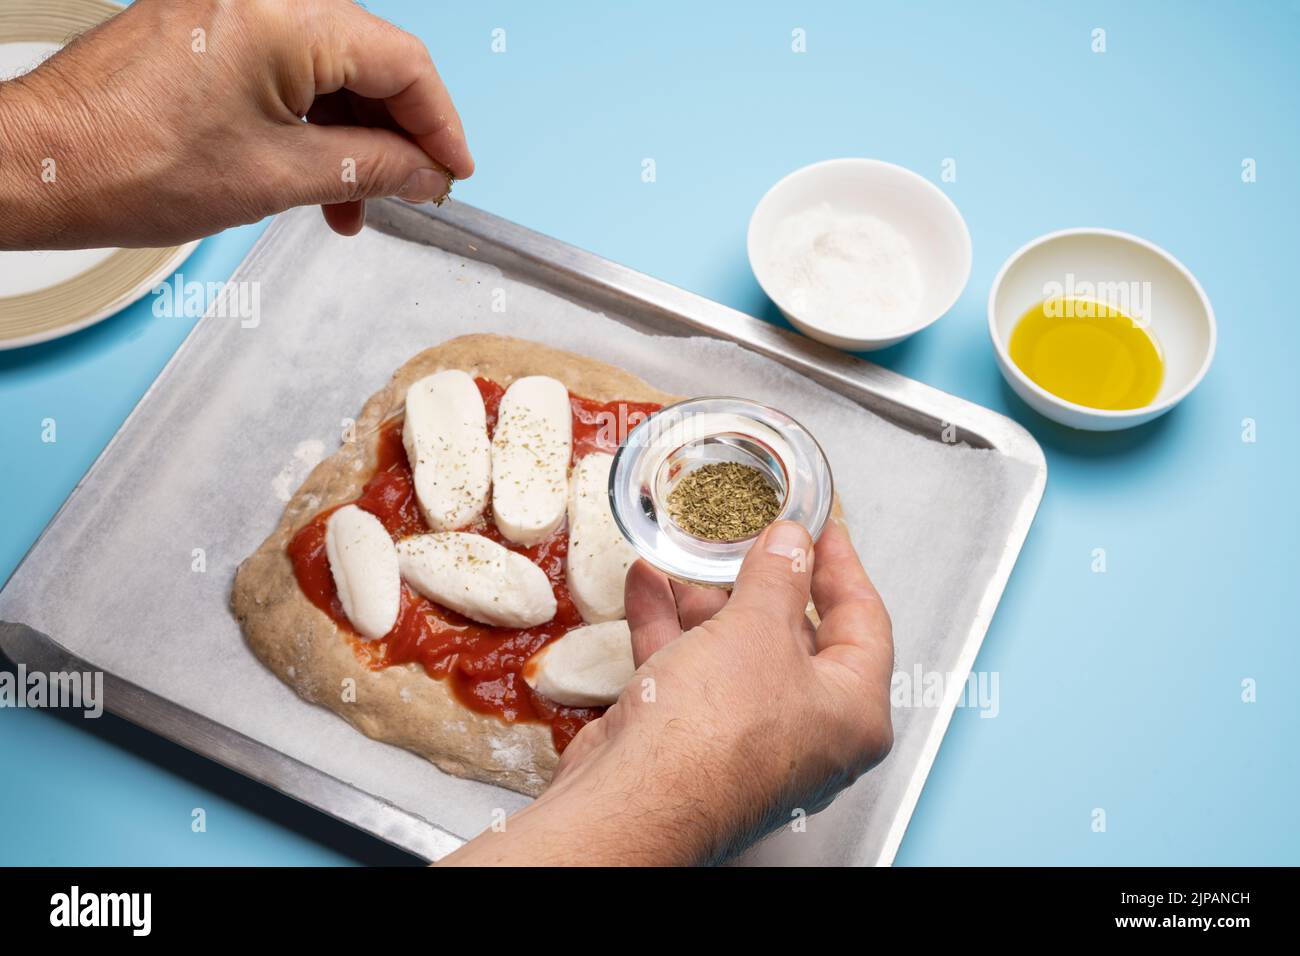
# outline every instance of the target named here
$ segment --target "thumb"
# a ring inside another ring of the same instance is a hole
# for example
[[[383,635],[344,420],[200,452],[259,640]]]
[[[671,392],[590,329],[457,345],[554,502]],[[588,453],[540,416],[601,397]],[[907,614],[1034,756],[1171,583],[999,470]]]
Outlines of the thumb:
[[[353,126],[329,126],[307,123],[294,128],[296,169],[299,177],[294,204],[335,204],[395,195],[413,202],[441,199],[450,190],[451,176],[418,146],[397,132],[381,128]]]
[[[746,555],[727,606],[728,612],[733,608],[770,618],[775,617],[792,627],[801,627],[809,600],[813,561],[812,541],[807,531],[794,521],[779,521],[765,529]]]

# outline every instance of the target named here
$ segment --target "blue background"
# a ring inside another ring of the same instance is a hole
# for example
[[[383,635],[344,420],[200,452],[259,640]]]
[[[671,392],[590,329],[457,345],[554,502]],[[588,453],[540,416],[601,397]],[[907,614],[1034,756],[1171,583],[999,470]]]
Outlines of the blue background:
[[[1296,3],[874,3],[438,4],[374,0],[366,5],[426,40],[464,118],[480,171],[456,197],[738,308],[780,322],[747,269],[743,234],[754,203],[777,178],[806,163],[837,156],[873,156],[909,166],[939,183],[941,161],[956,159],[957,182],[940,184],[964,212],[975,244],[972,278],[959,303],[937,325],[874,359],[898,371],[1012,416],[1034,432],[1049,458],[1048,493],[976,665],[1000,673],[1001,711],[995,720],[958,710],[897,860],[901,864],[1300,863],[1300,828],[1295,827],[1298,629],[1286,606],[1297,578],[1297,415],[1295,294],[1300,16]],[[1002,384],[986,337],[984,308],[990,280],[1007,254],[1042,232],[1085,224],[1130,230],[1168,248],[1200,278],[1218,313],[1218,359],[1198,391],[1171,415],[1131,433],[1074,434],[1036,417]],[[95,723],[12,709],[0,715],[0,863],[318,863],[403,860],[403,856],[243,779],[108,717]],[[148,300],[64,341],[0,354],[0,578],[8,575],[187,333],[192,320],[153,318]],[[260,233],[261,224],[207,239],[182,270],[187,280],[226,279]],[[190,833],[191,808],[206,808],[208,832]],[[44,417],[58,419],[58,443],[39,441]],[[807,30],[807,53],[790,52],[793,28]],[[506,29],[507,52],[490,52],[491,30]],[[1093,28],[1107,30],[1107,52],[1090,52]],[[1241,161],[1256,159],[1258,182],[1242,183]],[[1092,573],[1092,550],[1106,549],[1107,573]],[[656,160],[657,182],[641,182],[642,159]],[[1093,808],[1107,811],[1107,832],[1092,832]],[[1257,420],[1257,442],[1242,442],[1244,418]],[[1245,678],[1257,681],[1258,702],[1241,701]]]

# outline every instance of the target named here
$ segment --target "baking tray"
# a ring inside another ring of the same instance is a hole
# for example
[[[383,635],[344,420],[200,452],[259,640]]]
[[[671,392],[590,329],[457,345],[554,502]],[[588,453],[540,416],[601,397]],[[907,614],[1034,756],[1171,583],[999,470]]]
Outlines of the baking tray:
[[[234,568],[272,529],[285,500],[317,458],[334,450],[326,441],[407,356],[426,346],[467,331],[511,331],[528,319],[536,338],[623,363],[666,389],[704,395],[715,381],[743,382],[805,408],[818,435],[866,436],[862,442],[839,439],[839,490],[849,507],[850,527],[895,617],[898,673],[936,672],[951,676],[939,705],[895,712],[895,747],[891,756],[797,834],[787,829],[747,853],[744,862],[889,864],[893,858],[1045,488],[1043,452],[1024,429],[1003,416],[463,204],[435,207],[373,202],[363,235],[350,241],[329,235],[315,210],[292,210],[273,222],[190,335],[0,591],[0,650],[32,670],[104,670],[106,709],[426,859],[438,859],[489,823],[488,810],[516,810],[526,798],[486,785],[445,776],[416,756],[366,739],[328,712],[300,701],[251,657],[226,606]],[[935,570],[939,599],[899,568],[909,563]],[[257,290],[261,313],[246,319],[232,305]],[[640,335],[694,337],[677,353]],[[512,302],[513,317],[492,316],[501,300]]]

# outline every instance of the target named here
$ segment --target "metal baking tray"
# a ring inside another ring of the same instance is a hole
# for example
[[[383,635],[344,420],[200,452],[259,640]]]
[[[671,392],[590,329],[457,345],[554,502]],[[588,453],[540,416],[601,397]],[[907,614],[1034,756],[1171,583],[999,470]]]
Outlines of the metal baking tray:
[[[525,799],[485,785],[446,777],[417,757],[360,736],[331,714],[301,702],[252,659],[226,606],[233,569],[273,527],[282,502],[265,500],[265,482],[295,487],[322,444],[292,439],[331,432],[340,408],[355,411],[413,349],[474,329],[442,306],[490,271],[514,289],[536,289],[549,310],[572,306],[575,323],[596,313],[641,333],[723,339],[784,366],[915,439],[982,452],[991,504],[947,523],[957,556],[968,555],[950,615],[927,641],[899,642],[898,668],[918,666],[963,678],[969,672],[1038,506],[1047,479],[1044,454],[1025,430],[1003,416],[461,203],[439,207],[372,202],[367,230],[356,241],[329,237],[315,210],[293,210],[274,221],[230,280],[236,296],[241,283],[261,288],[263,308],[257,322],[240,322],[214,302],[0,592],[0,647],[10,659],[44,671],[104,670],[106,709],[425,859],[438,859],[481,828],[477,807],[517,808]],[[955,692],[936,709],[897,720],[895,753],[826,812],[837,822],[814,840],[768,842],[747,856],[749,863],[891,863],[957,702]],[[270,379],[298,382],[308,377],[328,393],[343,392],[335,409],[271,390]],[[394,239],[424,249],[432,277],[399,272],[390,260]],[[352,287],[375,290],[377,313],[404,302],[402,321],[364,315],[363,298],[347,299]],[[337,282],[344,305],[299,310],[295,303]],[[325,254],[348,257],[350,276],[311,275]],[[356,344],[380,340],[367,323],[396,337],[389,352]],[[199,575],[186,563],[206,545],[211,567]],[[434,302],[411,300],[411,286],[435,289]],[[927,468],[942,468],[945,458],[929,454]],[[195,681],[196,657],[209,682]],[[148,510],[137,501],[155,495]]]

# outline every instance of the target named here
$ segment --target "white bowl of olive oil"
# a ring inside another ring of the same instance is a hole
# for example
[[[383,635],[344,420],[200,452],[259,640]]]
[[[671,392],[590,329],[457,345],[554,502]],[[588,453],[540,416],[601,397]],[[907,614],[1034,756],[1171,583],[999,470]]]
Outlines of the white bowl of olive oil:
[[[1146,423],[1169,411],[1193,390],[1209,369],[1216,347],[1216,325],[1212,306],[1197,280],[1178,260],[1159,247],[1134,235],[1100,228],[1077,228],[1051,233],[1035,239],[1010,256],[993,282],[988,303],[989,329],[1000,369],[1011,388],[1038,413],[1070,427],[1098,431],[1118,430]]]

